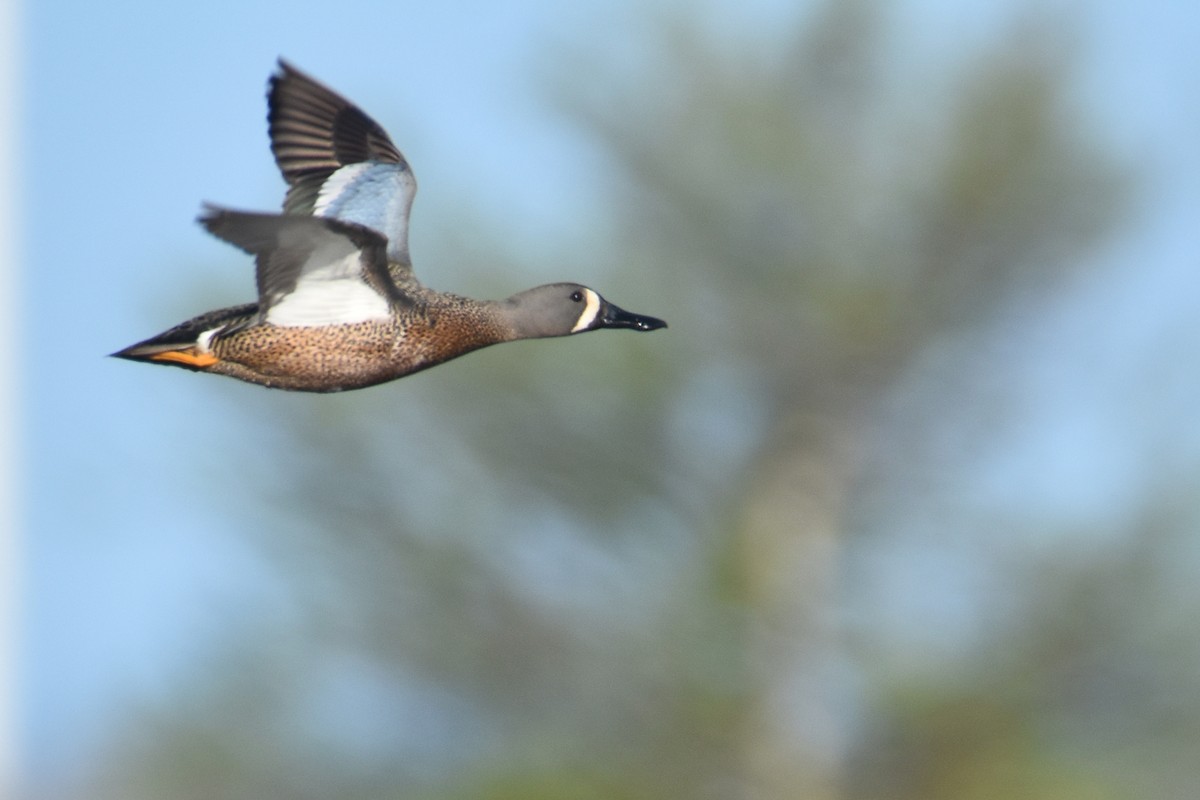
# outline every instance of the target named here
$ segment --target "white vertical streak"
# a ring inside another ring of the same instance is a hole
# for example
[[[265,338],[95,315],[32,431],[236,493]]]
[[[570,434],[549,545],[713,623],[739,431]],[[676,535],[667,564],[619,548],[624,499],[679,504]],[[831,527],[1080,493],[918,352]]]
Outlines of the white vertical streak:
[[[16,207],[12,200],[18,191],[17,168],[20,40],[18,0],[0,0],[0,797],[14,797],[18,789],[16,729],[18,602],[20,590],[18,579],[19,534],[18,529],[20,488],[18,484],[20,448],[16,433],[19,340],[17,267],[19,261],[18,220],[14,219]]]
[[[596,292],[590,289],[584,288],[586,302],[585,307],[574,327],[572,328],[571,333],[579,332],[586,329],[595,321],[600,309],[600,299]]]

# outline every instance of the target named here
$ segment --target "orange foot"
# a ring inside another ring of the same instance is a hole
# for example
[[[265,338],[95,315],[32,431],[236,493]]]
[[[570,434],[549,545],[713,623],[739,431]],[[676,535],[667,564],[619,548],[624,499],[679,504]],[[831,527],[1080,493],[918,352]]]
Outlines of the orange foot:
[[[152,355],[150,360],[174,362],[196,368],[206,368],[216,363],[219,359],[210,353],[199,354],[192,351],[168,351]]]

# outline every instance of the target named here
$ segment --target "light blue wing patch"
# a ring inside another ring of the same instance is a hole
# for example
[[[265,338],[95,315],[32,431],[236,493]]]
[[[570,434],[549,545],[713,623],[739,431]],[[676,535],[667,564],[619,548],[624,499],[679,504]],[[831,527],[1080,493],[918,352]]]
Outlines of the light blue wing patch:
[[[369,161],[347,165],[334,172],[324,183],[319,191],[313,213],[317,216],[330,217],[359,224],[384,234],[388,239],[387,252],[389,261],[410,265],[408,246],[408,224],[411,207],[416,189],[416,181],[410,169],[404,164]]]

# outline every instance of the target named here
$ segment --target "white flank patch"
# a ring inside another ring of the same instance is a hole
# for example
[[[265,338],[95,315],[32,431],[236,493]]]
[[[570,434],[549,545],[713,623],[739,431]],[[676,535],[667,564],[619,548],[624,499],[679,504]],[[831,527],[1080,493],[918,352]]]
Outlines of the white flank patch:
[[[197,348],[200,353],[207,353],[211,352],[211,341],[215,334],[222,330],[224,326],[222,326],[202,332],[197,338],[196,343]]]
[[[586,301],[585,307],[574,327],[572,328],[571,333],[579,332],[586,329],[593,324],[599,312],[601,304],[600,298],[597,293],[590,289],[584,288]]]

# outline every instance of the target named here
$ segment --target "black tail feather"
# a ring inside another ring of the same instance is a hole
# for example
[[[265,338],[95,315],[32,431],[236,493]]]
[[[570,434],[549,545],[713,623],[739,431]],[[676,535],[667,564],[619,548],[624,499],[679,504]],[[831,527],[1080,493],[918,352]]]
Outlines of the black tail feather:
[[[154,361],[154,356],[165,352],[184,349],[195,345],[200,334],[217,327],[226,326],[236,326],[255,319],[258,313],[258,303],[250,303],[244,305],[208,312],[184,322],[160,334],[110,354],[114,357],[137,361]]]

